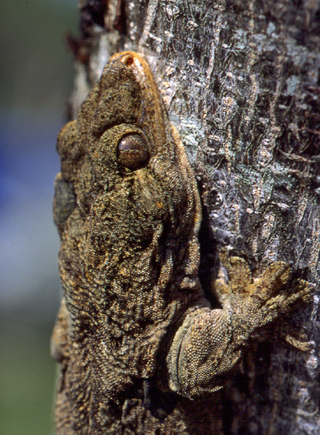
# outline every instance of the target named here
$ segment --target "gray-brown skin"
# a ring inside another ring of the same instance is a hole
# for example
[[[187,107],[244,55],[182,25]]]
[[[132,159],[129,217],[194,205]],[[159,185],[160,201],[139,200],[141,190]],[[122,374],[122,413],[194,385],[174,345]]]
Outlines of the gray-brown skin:
[[[255,332],[310,300],[311,292],[308,284],[300,280],[292,283],[290,267],[281,262],[274,263],[259,277],[254,280],[245,260],[235,257],[229,258],[226,252],[221,254],[221,273],[214,286],[223,309],[212,309],[204,296],[197,276],[200,256],[197,236],[201,220],[201,207],[195,179],[177,132],[169,123],[159,92],[147,63],[137,53],[125,52],[113,56],[105,68],[100,79],[82,105],[76,120],[67,124],[60,133],[57,145],[61,160],[61,170],[56,179],[54,215],[61,239],[59,266],[64,296],[52,338],[52,355],[61,365],[56,407],[56,434],[206,434],[214,432],[210,395],[225,385],[236,369],[242,354]],[[303,344],[288,335],[287,340],[299,349],[306,348]]]

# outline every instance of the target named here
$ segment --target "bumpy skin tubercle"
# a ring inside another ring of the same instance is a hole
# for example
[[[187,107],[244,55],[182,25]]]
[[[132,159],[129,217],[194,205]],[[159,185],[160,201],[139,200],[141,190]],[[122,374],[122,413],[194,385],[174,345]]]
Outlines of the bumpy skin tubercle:
[[[210,408],[197,399],[222,387],[232,375],[252,333],[310,299],[310,289],[302,282],[291,292],[281,290],[290,283],[289,268],[282,263],[271,265],[258,282],[253,282],[248,265],[238,258],[234,268],[227,256],[222,260],[229,275],[229,281],[217,280],[216,289],[224,308],[212,310],[204,297],[198,278],[199,254],[198,233],[201,220],[200,202],[195,179],[177,131],[170,125],[158,90],[149,67],[142,57],[135,53],[126,52],[114,55],[106,66],[100,79],[82,105],[76,120],[66,125],[60,133],[57,145],[61,160],[61,172],[56,179],[54,215],[61,239],[59,266],[64,296],[52,338],[52,355],[61,365],[56,408],[57,434],[188,434],[192,433],[207,434],[213,432]],[[189,399],[196,399],[191,405]]]

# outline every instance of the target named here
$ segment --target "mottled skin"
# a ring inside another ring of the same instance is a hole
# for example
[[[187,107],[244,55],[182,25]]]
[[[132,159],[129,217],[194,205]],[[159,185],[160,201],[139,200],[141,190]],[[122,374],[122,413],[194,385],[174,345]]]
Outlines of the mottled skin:
[[[215,289],[224,309],[212,309],[204,296],[198,279],[199,249],[197,236],[201,219],[200,201],[195,180],[176,130],[170,126],[162,101],[149,68],[141,56],[130,52],[115,54],[106,66],[99,81],[81,107],[77,119],[64,127],[58,138],[58,149],[61,159],[61,173],[57,175],[54,214],[61,239],[59,266],[64,296],[52,338],[52,356],[62,364],[57,396],[56,425],[58,434],[207,434],[213,431],[208,395],[224,386],[236,369],[240,358],[254,332],[309,300],[311,290],[305,282],[298,280],[289,292],[290,270],[284,263],[275,263],[255,282],[245,261],[222,253],[225,275],[216,280]],[[290,339],[299,348],[299,342]]]

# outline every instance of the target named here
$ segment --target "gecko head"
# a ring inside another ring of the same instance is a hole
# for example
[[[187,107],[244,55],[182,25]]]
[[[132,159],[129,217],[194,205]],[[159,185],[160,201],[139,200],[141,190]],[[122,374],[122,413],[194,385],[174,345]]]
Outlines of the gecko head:
[[[101,282],[101,291],[109,291],[108,303],[116,303],[111,296],[117,294],[117,304],[123,307],[129,304],[127,300],[129,288],[136,305],[145,310],[152,310],[152,304],[146,302],[145,298],[152,298],[151,289],[167,289],[174,275],[184,277],[188,268],[190,276],[196,276],[198,256],[196,233],[199,223],[199,201],[192,172],[181,144],[172,130],[160,95],[149,67],[143,58],[136,53],[124,52],[113,56],[105,68],[100,79],[84,102],[72,127],[63,129],[58,141],[58,149],[62,162],[62,178],[73,185],[76,201],[75,209],[63,224],[61,258],[66,258],[65,264],[82,259],[85,271],[79,272],[79,281],[84,279],[91,284]],[[148,289],[151,295],[142,297],[140,288]],[[189,267],[192,261],[196,266]],[[138,303],[139,297],[144,302]]]
[[[89,213],[93,210],[99,210],[104,203],[103,216],[117,216],[116,221],[127,220],[127,231],[137,234],[142,232],[146,237],[154,231],[156,221],[163,222],[170,214],[172,222],[172,233],[184,232],[193,220],[191,215],[194,203],[191,184],[184,166],[190,165],[183,160],[172,135],[171,127],[161,97],[149,66],[142,56],[132,52],[126,52],[113,55],[105,68],[100,79],[81,107],[77,120],[79,132],[79,147],[84,151],[76,170],[78,175],[75,189],[79,204]],[[127,213],[122,219],[118,215],[119,211],[127,208]],[[129,226],[129,211],[132,218]],[[134,236],[129,238],[134,243]]]

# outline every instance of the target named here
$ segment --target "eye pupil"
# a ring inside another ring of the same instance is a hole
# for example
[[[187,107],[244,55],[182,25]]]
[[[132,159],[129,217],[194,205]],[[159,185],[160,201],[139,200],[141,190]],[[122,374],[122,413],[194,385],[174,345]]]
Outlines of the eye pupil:
[[[149,156],[148,144],[144,138],[139,134],[136,133],[123,136],[118,144],[118,161],[124,166],[130,169],[136,169],[140,167],[148,160]]]

